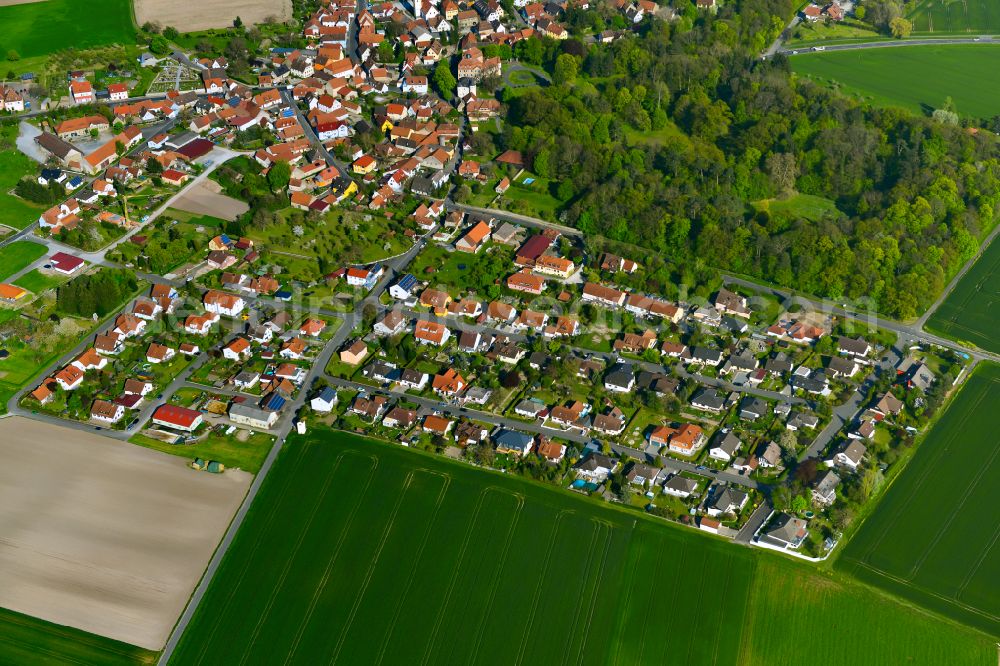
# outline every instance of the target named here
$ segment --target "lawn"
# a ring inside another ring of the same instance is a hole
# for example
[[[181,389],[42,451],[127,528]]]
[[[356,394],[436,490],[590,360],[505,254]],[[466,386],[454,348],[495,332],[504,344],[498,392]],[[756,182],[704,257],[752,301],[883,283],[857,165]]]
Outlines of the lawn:
[[[515,180],[501,198],[503,202],[500,208],[545,219],[555,220],[557,211],[566,203],[551,194],[553,183],[546,179],[525,172]],[[525,182],[531,180],[530,184]]]
[[[926,321],[926,328],[930,331],[974,345],[993,352],[1000,352],[1000,340],[996,333],[1000,317],[1000,243],[993,242],[986,248],[981,256],[962,277],[954,289]]]
[[[794,590],[803,569],[772,554],[736,547],[723,541],[558,490],[395,446],[318,428],[308,435],[290,437],[171,660],[178,664],[237,663],[250,658],[259,663],[525,663],[793,663],[786,652],[805,639],[814,649],[831,642],[843,643],[826,663],[941,663],[941,654],[972,663],[993,664],[996,652],[986,636],[912,611],[885,600],[885,618],[870,619],[860,609],[870,608],[870,593],[830,578],[833,605],[811,603],[802,614],[780,594],[750,605],[756,587],[786,584]],[[776,629],[772,623],[794,618],[809,636]],[[843,640],[843,625],[850,626],[850,640]]]
[[[940,613],[1000,637],[1000,553],[995,548],[1000,532],[997,521],[988,518],[1000,469],[1000,449],[997,445],[995,414],[1000,387],[1000,365],[982,365],[972,375],[938,422],[933,426],[906,469],[895,482],[872,517],[865,522],[839,558],[837,566],[870,583]]]
[[[43,207],[26,201],[10,193],[21,178],[26,175],[35,175],[40,169],[40,165],[19,151],[15,143],[18,133],[18,124],[0,125],[0,224],[20,230],[37,220]],[[5,10],[14,8],[0,6],[0,18]],[[25,6],[44,6],[45,2],[34,5],[21,5]],[[0,19],[0,25],[4,25],[2,17]]]
[[[4,609],[0,609],[0,663],[41,665],[74,664],[131,665],[154,664],[157,657],[155,653],[127,644]]]
[[[41,257],[46,254],[46,246],[37,243],[26,241],[16,241],[0,249],[0,280],[4,280],[23,269]]]
[[[202,441],[191,444],[171,444],[138,434],[129,439],[130,443],[190,459],[199,458],[221,462],[228,468],[238,468],[256,474],[259,470],[273,443],[273,436],[262,433],[253,433],[246,442],[239,441],[234,434],[229,436],[221,435],[213,432]]]
[[[44,55],[69,47],[78,49],[113,43],[127,44],[134,43],[135,32],[132,20],[132,8],[129,0],[92,0],[86,3],[70,0],[46,0],[45,2],[0,6],[0,23],[4,28],[3,46],[5,50],[14,50],[22,57]]]
[[[968,45],[903,47],[850,51],[809,53],[792,57],[790,62],[795,73],[838,88],[844,92],[860,96],[878,105],[900,106],[922,114],[941,107],[950,95],[960,114],[980,118],[991,118],[1000,104],[1000,47],[985,45]],[[1000,6],[996,12],[1000,18]]]
[[[43,275],[37,268],[27,273],[15,280],[14,284],[27,290],[35,294],[39,294],[56,287],[68,279],[57,275]]]
[[[790,220],[803,219],[811,221],[818,221],[826,217],[838,217],[842,215],[832,200],[817,196],[797,193],[788,197],[760,200],[752,204],[756,211],[767,211],[772,217]]]
[[[869,42],[890,39],[887,35],[878,34],[872,27],[859,21],[848,19],[848,21],[828,23],[822,21],[814,22],[802,22],[794,30],[792,39],[787,42],[785,48],[794,49],[807,45],[829,42],[847,43],[852,42]]]

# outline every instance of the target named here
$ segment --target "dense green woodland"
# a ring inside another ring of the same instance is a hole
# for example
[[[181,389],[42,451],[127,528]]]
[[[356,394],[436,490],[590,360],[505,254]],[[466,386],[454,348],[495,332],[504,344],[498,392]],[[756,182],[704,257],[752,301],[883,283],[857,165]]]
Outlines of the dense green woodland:
[[[89,317],[96,313],[100,317],[106,316],[118,308],[129,295],[136,291],[138,284],[134,275],[130,271],[111,269],[103,269],[95,273],[82,275],[63,285],[58,288],[56,305],[59,311],[68,314]]]
[[[993,136],[894,109],[870,108],[804,80],[793,79],[785,57],[762,61],[757,53],[777,33],[768,15],[791,15],[787,3],[747,0],[718,12],[669,24],[654,21],[642,34],[588,49],[573,39],[556,46],[519,45],[519,58],[534,58],[551,70],[556,86],[505,95],[508,111],[504,133],[494,138],[498,148],[522,150],[536,174],[556,181],[554,194],[566,203],[561,216],[582,230],[655,250],[676,264],[682,281],[706,266],[742,273],[831,298],[869,299],[884,314],[912,318],[930,303],[994,225],[1000,201],[1000,152]],[[837,208],[815,220],[758,211],[750,203],[797,192],[828,198]]]

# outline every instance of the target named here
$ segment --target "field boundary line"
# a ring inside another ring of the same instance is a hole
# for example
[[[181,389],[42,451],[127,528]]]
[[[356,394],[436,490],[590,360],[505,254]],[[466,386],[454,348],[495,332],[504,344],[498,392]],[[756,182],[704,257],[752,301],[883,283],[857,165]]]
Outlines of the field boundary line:
[[[541,597],[541,591],[547,579],[548,570],[551,565],[551,557],[558,539],[558,533],[563,519],[566,515],[577,513],[572,509],[562,509],[557,514],[552,529],[552,533],[540,569],[541,574],[536,585],[527,619],[525,632],[523,632],[517,655],[514,662],[515,666],[521,664],[534,624],[534,619]]]
[[[348,534],[356,518],[357,512],[363,504],[369,490],[374,474],[370,474],[356,502],[352,508],[337,541],[336,546],[324,569],[324,573],[315,589],[305,616],[300,620],[298,629],[292,644],[285,659],[287,665],[296,652],[317,605],[320,597],[325,589]],[[406,476],[400,497],[404,495],[411,482],[414,471],[410,471]],[[398,502],[393,514],[398,510]]]
[[[581,663],[584,655],[587,639],[590,635],[590,628],[592,624],[594,612],[596,608],[596,600],[601,588],[601,582],[606,569],[608,553],[609,553],[615,528],[611,523],[601,520],[596,521],[608,530],[608,534],[605,538],[605,547],[601,559],[601,563],[597,570],[590,596],[589,610],[586,623],[582,628],[582,633],[583,641],[578,644],[578,653],[577,664]]]
[[[105,652],[125,657],[132,657],[130,651],[124,650],[102,645],[100,639],[96,641],[94,637],[117,643],[122,643],[122,641],[90,633],[83,630],[74,630],[81,635],[73,637],[69,631],[62,630],[69,627],[53,624],[46,620],[14,611],[9,612],[18,614],[4,619],[5,623],[16,625],[32,631],[38,631],[62,639],[70,640],[76,643],[93,647]],[[0,634],[0,641],[24,645],[25,644]],[[41,625],[23,620],[20,616],[31,618],[47,624]],[[60,655],[52,653],[55,657],[65,658]],[[39,650],[35,645],[31,645],[32,649]],[[144,649],[137,646],[132,646],[138,649]]]
[[[339,469],[342,457],[339,457],[334,473],[328,474],[321,491],[303,528],[300,532],[290,555],[287,559],[285,566],[276,584],[273,588],[252,632],[239,661],[241,665],[246,663],[260,634],[260,630],[270,613],[277,596],[283,586],[288,574],[306,536],[310,529],[331,485],[337,469]],[[374,456],[368,456],[374,463],[368,475],[373,475],[378,466],[378,458]]]
[[[304,449],[298,449],[292,473],[288,474],[283,483],[275,501],[268,507],[264,529],[260,530],[253,541],[253,545],[248,556],[244,560],[238,582],[229,589],[221,608],[215,615],[211,624],[211,628],[197,654],[196,664],[201,664],[205,657],[221,622],[237,593],[248,580],[247,572],[260,546],[270,531],[271,524],[278,513],[279,508],[285,495],[288,491],[292,481],[296,477],[306,453]],[[339,460],[343,453],[337,458],[337,466],[339,466]],[[240,537],[238,531],[236,538]]]
[[[866,563],[852,558],[846,559],[881,576],[899,584],[904,587],[912,589],[936,598],[948,604],[992,621],[1000,621],[1000,616],[974,607],[919,585]],[[918,603],[908,600],[917,605],[920,609],[936,615],[944,615],[939,611],[925,608]],[[966,626],[960,619],[948,618],[961,625]],[[888,591],[889,596],[899,596]]]
[[[358,609],[363,601],[373,575],[390,534],[395,526],[395,521],[408,491],[412,485],[416,470],[411,470],[407,475],[404,485],[400,492],[378,544],[370,562],[357,597],[352,607],[347,620],[342,628],[333,656],[329,663],[335,664],[343,647],[344,641],[352,625]],[[329,577],[325,574],[322,587],[325,587]]]
[[[482,641],[485,630],[493,605],[503,568],[498,565],[495,569],[487,603],[483,616],[477,631],[476,640],[473,646],[473,651],[469,663],[475,663]],[[500,556],[499,561],[505,561],[522,514],[525,501],[523,494],[517,493],[510,493],[517,497],[516,509]]]
[[[961,594],[963,594],[972,579],[995,546],[1000,536],[1000,523],[994,533],[993,537],[988,546],[981,554],[974,567],[969,572],[958,589],[954,598],[958,601]]]
[[[13,645],[11,646],[26,648],[25,652],[38,653],[42,653],[51,656],[58,663],[64,663],[68,662],[82,666],[89,666],[92,662],[79,660],[79,659],[62,654],[36,644],[30,644],[4,636],[0,636],[0,644]],[[120,653],[112,652],[112,654],[117,654],[122,657],[127,658],[131,655]]]
[[[426,663],[435,646],[443,615],[446,610],[464,559],[472,536],[473,529],[477,521],[486,497],[492,488],[492,486],[481,490],[471,519],[460,549],[458,558],[450,580],[433,626],[425,653],[421,661],[422,665]]]
[[[442,488],[437,498],[435,510],[429,521],[420,545],[417,550],[407,580],[402,592],[399,596],[389,625],[376,661],[376,665],[381,664],[404,604],[415,578],[413,574],[422,558],[423,554],[440,512],[440,508],[450,486],[452,479],[449,474],[426,469],[427,468],[419,468],[433,474],[438,474],[446,478],[446,483]]]
[[[948,516],[943,526],[937,532],[934,538],[912,567],[910,573],[911,578],[915,578],[919,571],[932,551],[940,541],[968,499],[975,490],[981,480],[987,471],[993,464],[1000,452],[1000,447],[995,447],[991,456],[986,464],[981,466],[979,471],[973,478],[971,482],[952,511]]]
[[[575,628],[579,626],[583,598],[585,595],[586,581],[590,581],[590,573],[593,569],[594,554],[596,550],[595,545],[597,541],[600,527],[603,525],[597,521],[592,521],[594,524],[592,531],[590,544],[587,550],[587,559],[583,569],[584,577],[584,584],[579,586],[574,609],[573,619],[571,626]],[[572,629],[567,635],[562,652],[564,656],[568,654],[573,636]]]

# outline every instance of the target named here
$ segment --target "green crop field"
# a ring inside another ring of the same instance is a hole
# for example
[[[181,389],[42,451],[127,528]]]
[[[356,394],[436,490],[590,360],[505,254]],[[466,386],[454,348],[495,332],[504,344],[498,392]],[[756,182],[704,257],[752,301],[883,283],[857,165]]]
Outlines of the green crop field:
[[[996,492],[996,481],[1000,472],[1000,448],[997,444],[995,411],[1000,403],[1000,366],[989,365],[978,368],[931,431],[904,472],[895,482],[872,517],[868,519],[840,557],[838,566],[863,580],[938,612],[1000,637],[1000,551],[996,547],[1000,537],[1000,524],[988,518]]]
[[[743,664],[805,664],[808,655],[820,655],[822,664],[863,664],[867,666],[893,666],[906,663],[971,664],[996,661],[996,649],[990,640],[960,640],[955,625],[930,619],[922,611],[904,606],[887,595],[881,595],[862,585],[818,570],[814,565],[763,557],[758,566],[751,607],[752,619],[747,623],[751,638],[744,653]]]
[[[71,628],[54,624],[5,609],[0,609],[0,663],[5,664],[35,665],[86,664],[114,666],[130,666],[156,663],[156,653],[110,639],[91,634]]]
[[[3,47],[7,50],[15,50],[22,58],[44,55],[68,48],[83,48],[115,43],[122,44],[134,43],[135,37],[130,0],[92,0],[85,2],[70,0],[44,0],[40,2],[0,6],[0,24],[3,28]]]
[[[954,663],[994,664],[996,655],[989,637],[885,600],[877,604],[886,617],[868,618],[861,610],[871,608],[871,591],[827,573],[822,581],[828,593],[802,600],[802,611],[787,598],[806,569],[770,553],[753,550],[554,489],[363,438],[317,429],[305,437],[291,436],[173,656],[172,663],[188,665],[225,663],[462,664],[639,663],[742,664],[791,663],[825,644],[840,644],[826,664],[886,663],[939,664],[944,654]],[[785,635],[792,620],[806,635]],[[786,586],[764,593],[760,588],[778,584]]]
[[[18,134],[18,125],[13,123],[0,126],[0,224],[20,230],[38,219],[43,207],[20,198],[11,192],[23,176],[35,176],[40,169],[40,165],[16,148],[16,141]],[[0,5],[0,17],[5,8]],[[0,18],[0,26],[4,25]]]
[[[1000,338],[995,334],[1000,323],[1000,243],[992,242],[964,276],[959,281],[955,288],[932,314],[925,325],[927,329],[936,333],[972,344],[992,352],[1000,352]]]
[[[984,45],[952,45],[948,46],[919,46],[802,54],[789,58],[794,72],[827,85],[837,85],[843,92],[859,95],[879,105],[899,106],[921,113],[942,107],[947,97],[951,96],[960,114],[980,118],[989,118],[997,114],[1000,107],[1000,47]],[[1000,18],[1000,4],[996,12]]]
[[[46,254],[46,246],[37,243],[26,241],[16,241],[0,248],[0,280],[5,280],[10,276],[20,271],[41,257]]]
[[[913,24],[913,32],[941,33],[988,34],[1000,32],[1000,6],[994,0],[975,0],[964,2],[957,2],[953,0],[918,0],[907,13]]]

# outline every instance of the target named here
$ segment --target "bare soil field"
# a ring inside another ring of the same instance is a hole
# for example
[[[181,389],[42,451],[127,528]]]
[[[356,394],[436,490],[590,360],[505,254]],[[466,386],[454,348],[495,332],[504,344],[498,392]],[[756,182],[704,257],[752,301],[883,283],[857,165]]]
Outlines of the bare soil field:
[[[88,433],[16,417],[0,420],[0,606],[152,650],[161,649],[250,484],[251,474],[238,472],[213,475],[188,469],[184,459]]]
[[[177,2],[177,0],[134,0],[134,8],[137,25],[142,25],[147,21],[159,22],[163,26],[172,26],[184,32],[230,27],[238,15],[246,25],[261,23],[269,17],[275,17],[280,23],[292,17],[290,0],[215,0],[210,2],[194,3]]]
[[[25,4],[44,1],[42,0],[0,0],[0,6],[9,6]]]
[[[249,204],[221,193],[221,186],[212,180],[206,179],[187,190],[182,196],[172,203],[172,207],[184,211],[231,221],[249,209]]]

